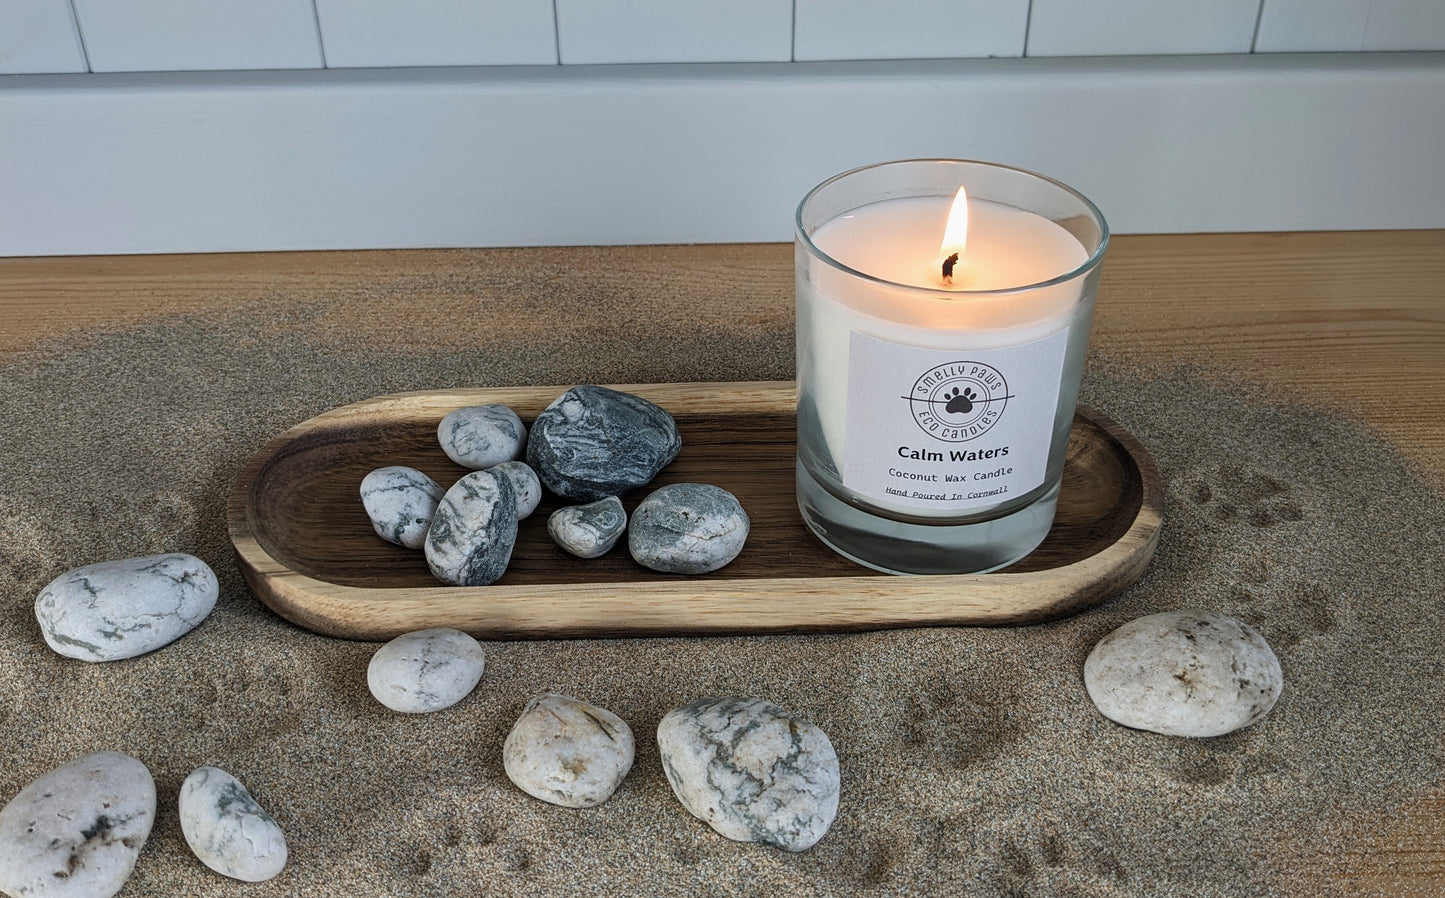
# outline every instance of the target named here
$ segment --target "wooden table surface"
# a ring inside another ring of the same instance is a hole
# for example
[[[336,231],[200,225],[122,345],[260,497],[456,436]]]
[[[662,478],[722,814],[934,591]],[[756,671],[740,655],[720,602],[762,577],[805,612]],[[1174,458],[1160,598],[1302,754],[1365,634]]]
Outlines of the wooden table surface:
[[[1362,418],[1445,485],[1445,231],[1117,236],[1104,269],[1092,348],[1115,358],[1216,369],[1293,392],[1311,403],[1335,407]],[[192,315],[221,314],[314,297],[349,297],[347,303],[320,304],[317,327],[377,339],[396,339],[452,320],[457,299],[496,296],[498,307],[489,327],[539,328],[538,304],[554,301],[558,280],[582,267],[607,296],[645,295],[694,303],[700,328],[712,320],[759,332],[792,327],[792,248],[784,245],[607,248],[416,251],[79,258],[0,259],[0,362],[57,338]],[[1384,819],[1360,821],[1352,854],[1329,865],[1331,878],[1347,878],[1360,894],[1445,894],[1445,787],[1443,782],[1433,794]],[[404,329],[390,299],[406,294]]]

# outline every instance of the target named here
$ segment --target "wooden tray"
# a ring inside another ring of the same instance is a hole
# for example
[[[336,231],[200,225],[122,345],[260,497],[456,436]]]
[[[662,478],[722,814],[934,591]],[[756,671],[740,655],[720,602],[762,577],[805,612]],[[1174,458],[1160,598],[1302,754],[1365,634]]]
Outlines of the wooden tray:
[[[292,428],[262,448],[240,474],[227,511],[230,533],[244,577],[263,602],[287,620],[325,635],[378,641],[417,629],[448,625],[486,639],[826,631],[916,626],[1021,624],[1059,617],[1096,603],[1138,578],[1153,555],[1161,520],[1162,484],[1153,462],[1133,437],[1105,417],[1082,410],[1074,422],[1056,523],[1039,549],[1006,571],[982,575],[899,577],[879,574],[839,557],[817,540],[802,522],[794,496],[795,394],[791,383],[619,385],[660,405],[675,415],[683,436],[683,451],[652,485],[691,480],[716,484],[735,493],[751,517],[751,533],[742,554],[724,569],[698,578],[656,574],[635,564],[622,544],[601,559],[578,560],[555,546],[546,533],[545,518],[560,503],[550,496],[522,526],[510,566],[498,583],[483,587],[451,587],[432,579],[421,552],[394,546],[376,536],[359,499],[359,482],[373,468],[396,464],[412,465],[447,487],[466,472],[443,455],[435,437],[438,421],[454,408],[485,403],[507,403],[528,423],[566,387],[463,389],[379,397],[330,411]],[[648,489],[623,497],[629,513]]]

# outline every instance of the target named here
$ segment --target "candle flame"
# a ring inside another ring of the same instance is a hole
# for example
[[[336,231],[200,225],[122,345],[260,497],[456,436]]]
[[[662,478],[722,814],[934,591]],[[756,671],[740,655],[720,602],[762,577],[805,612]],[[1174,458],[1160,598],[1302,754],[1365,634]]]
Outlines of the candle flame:
[[[967,242],[968,214],[967,194],[964,187],[960,186],[956,194],[950,210],[940,248],[939,255],[944,283],[952,285],[954,267],[963,253]]]

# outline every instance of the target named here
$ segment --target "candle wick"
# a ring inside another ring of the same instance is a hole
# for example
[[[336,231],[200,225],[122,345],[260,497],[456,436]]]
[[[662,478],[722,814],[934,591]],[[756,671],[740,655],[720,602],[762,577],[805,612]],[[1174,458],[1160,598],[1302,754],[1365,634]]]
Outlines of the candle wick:
[[[952,285],[953,281],[953,273],[955,266],[959,259],[959,253],[955,252],[947,257],[942,263],[942,280],[945,285]]]

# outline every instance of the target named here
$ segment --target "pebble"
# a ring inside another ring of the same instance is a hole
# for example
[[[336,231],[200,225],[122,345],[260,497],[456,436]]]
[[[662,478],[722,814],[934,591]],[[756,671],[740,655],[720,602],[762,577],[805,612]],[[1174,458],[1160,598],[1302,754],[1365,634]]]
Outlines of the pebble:
[[[773,703],[757,698],[706,698],[667,713],[659,724],[657,738],[663,767],[671,787],[685,808],[725,837],[738,841],[753,841],[796,852],[810,848],[826,834],[837,814],[841,775],[837,755],[825,733],[812,723],[789,715]]]
[[[1283,689],[1282,669],[1270,646],[1256,630],[1226,615],[1205,611],[1179,611],[1154,614],[1127,623],[1101,639],[1085,661],[1084,678],[1088,694],[1102,715],[1125,726],[1171,735],[1203,737],[1223,735],[1256,722],[1272,709]]]
[[[535,471],[523,461],[508,461],[490,468],[494,472],[500,472],[506,475],[512,484],[516,499],[518,520],[523,520],[530,516],[539,506],[542,496],[542,489],[540,481]]]
[[[156,794],[153,778],[141,761],[120,752],[104,751],[81,757],[55,769],[24,787],[0,812],[0,893],[31,898],[108,898],[121,890],[130,876],[155,820]]]
[[[421,549],[433,515],[445,490],[424,473],[408,466],[388,466],[371,471],[361,482],[360,495],[365,509],[377,534],[389,542],[411,549]]]
[[[368,686],[374,697],[389,709],[405,713],[422,713],[440,710],[456,704],[475,688],[484,671],[485,657],[482,646],[469,634],[450,628],[434,628],[400,635],[383,646],[373,655],[368,667]]]
[[[486,585],[495,581],[504,573],[516,540],[518,523],[515,496],[508,476],[487,471],[474,471],[461,478],[444,495],[433,518],[424,546],[427,562],[434,576],[448,584],[470,586]]]
[[[211,612],[219,595],[216,575],[206,563],[188,554],[172,553],[102,562],[73,569],[50,582],[36,598],[35,611],[46,643],[60,655],[86,661],[111,661],[135,657],[166,646],[197,627]]]
[[[456,409],[445,416],[438,426],[438,440],[444,452],[459,465],[478,470],[490,468],[504,462],[520,458],[527,441],[527,429],[512,408],[499,404],[489,404]]]
[[[287,846],[281,827],[254,799],[245,787],[233,776],[220,768],[206,766],[193,771],[181,785],[178,802],[181,828],[186,841],[195,854],[207,867],[230,878],[246,882],[262,882],[273,878],[281,872],[287,861]]]
[[[634,758],[634,735],[626,722],[608,710],[563,695],[545,694],[532,697],[506,739],[503,748],[504,768],[510,780],[526,793],[547,802],[569,808],[593,807],[602,804],[613,794],[631,768]]]
[[[614,495],[585,505],[563,507],[553,512],[547,521],[548,533],[558,545],[573,555],[583,558],[596,558],[611,550],[619,540],[627,526],[627,516],[621,501]]]
[[[719,569],[733,560],[741,551],[749,531],[749,518],[733,495],[724,489],[706,484],[680,483],[662,487],[651,494],[634,510],[628,532],[629,551],[638,563],[650,569],[668,573],[699,574]]]
[[[548,489],[560,496],[579,502],[590,502],[649,483],[681,450],[681,437],[673,417],[657,405],[634,395],[592,385],[581,385],[564,392],[535,419],[527,445],[527,459]]]

